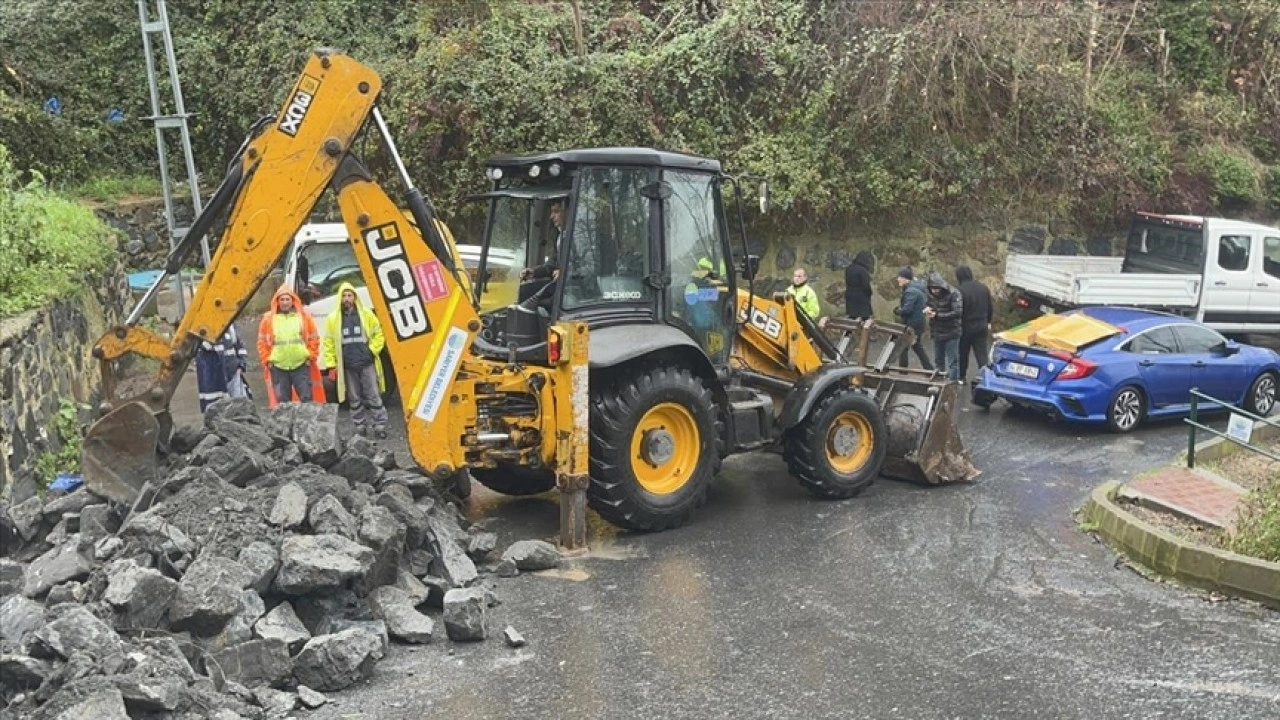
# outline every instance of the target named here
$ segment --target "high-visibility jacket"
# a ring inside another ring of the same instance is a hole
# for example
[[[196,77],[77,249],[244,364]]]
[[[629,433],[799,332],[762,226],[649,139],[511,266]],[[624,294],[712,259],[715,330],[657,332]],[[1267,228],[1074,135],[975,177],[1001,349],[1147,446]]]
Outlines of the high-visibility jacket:
[[[364,307],[359,295],[354,293],[354,287],[348,283],[341,283],[336,296],[340,299],[338,305],[325,320],[325,331],[322,343],[322,364],[328,367],[337,369],[337,391],[339,402],[344,402],[346,396],[344,358],[340,343],[346,341],[342,336],[342,318],[343,312],[340,300],[344,291],[352,291],[355,296],[355,307],[360,316],[363,333],[362,341],[367,341],[369,349],[373,356],[380,391],[385,392],[386,384],[380,354],[385,346],[385,336],[379,321],[371,309]]]
[[[811,286],[807,284],[799,286],[792,285],[788,287],[787,294],[792,295],[795,299],[797,306],[802,310],[813,320],[818,320],[821,312],[818,296]]]
[[[271,310],[263,315],[258,331],[257,348],[266,383],[269,407],[275,407],[281,399],[275,397],[270,371],[272,354],[277,342],[275,334],[275,320],[281,296],[287,295],[291,297],[295,311],[299,319],[302,344],[307,349],[307,359],[303,365],[309,365],[312,382],[312,401],[320,403],[326,402],[326,396],[316,360],[319,351],[320,337],[313,318],[296,294],[286,286],[282,286],[274,295],[271,305]]]

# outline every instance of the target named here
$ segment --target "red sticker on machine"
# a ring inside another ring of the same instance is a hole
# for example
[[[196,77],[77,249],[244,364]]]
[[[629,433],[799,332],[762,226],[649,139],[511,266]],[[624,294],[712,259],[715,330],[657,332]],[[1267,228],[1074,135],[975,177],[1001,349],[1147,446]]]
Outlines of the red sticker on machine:
[[[414,265],[414,272],[419,290],[426,302],[432,302],[445,297],[449,294],[441,263],[435,259]]]

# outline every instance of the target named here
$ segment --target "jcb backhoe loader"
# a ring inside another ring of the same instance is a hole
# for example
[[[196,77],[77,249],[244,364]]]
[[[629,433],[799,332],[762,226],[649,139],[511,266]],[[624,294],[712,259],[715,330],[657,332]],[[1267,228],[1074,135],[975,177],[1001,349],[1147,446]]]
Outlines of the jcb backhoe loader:
[[[793,474],[816,495],[839,498],[856,494],[879,474],[892,445],[904,447],[895,460],[925,468],[931,459],[916,457],[935,414],[926,411],[896,444],[887,432],[877,384],[864,368],[844,361],[791,302],[755,297],[751,289],[752,259],[743,257],[745,289],[726,268],[733,258],[722,190],[732,186],[742,207],[739,185],[712,159],[646,149],[612,148],[496,158],[488,163],[488,220],[474,287],[461,267],[453,241],[407,173],[375,103],[382,85],[377,73],[344,55],[318,50],[310,59],[279,115],[260,123],[241,149],[212,200],[166,264],[171,273],[220,216],[226,216],[215,256],[171,341],[130,323],[105,335],[96,347],[111,391],[114,361],[131,351],[162,361],[152,388],[137,397],[111,401],[84,441],[84,469],[90,489],[125,503],[154,478],[156,445],[168,436],[168,401],[201,339],[219,336],[242,310],[327,187],[335,192],[392,359],[403,403],[409,448],[417,464],[442,481],[466,470],[487,487],[515,495],[561,489],[561,543],[573,549],[584,545],[586,504],[624,529],[657,530],[678,526],[701,504],[724,455],[765,448],[781,449]],[[353,141],[371,117],[407,188],[408,213],[400,211],[352,153]],[[519,302],[483,316],[476,311],[489,294],[512,295],[485,272],[488,258],[513,254],[542,271],[514,293]],[[958,441],[946,415],[944,434]]]

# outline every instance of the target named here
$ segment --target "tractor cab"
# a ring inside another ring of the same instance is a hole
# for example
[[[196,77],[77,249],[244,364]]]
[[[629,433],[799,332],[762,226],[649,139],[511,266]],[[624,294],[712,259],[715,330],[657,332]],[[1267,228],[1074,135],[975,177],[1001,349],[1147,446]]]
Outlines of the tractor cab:
[[[720,163],[711,159],[644,148],[602,148],[533,155],[495,157],[487,163],[489,213],[474,291],[482,306],[503,308],[485,315],[481,339],[500,348],[535,346],[545,335],[550,322],[581,319],[594,329],[631,325],[664,325],[686,336],[716,367],[725,365],[733,340],[736,289],[729,256],[728,231],[721,194],[722,174]],[[489,271],[498,256],[519,270],[498,276]],[[493,302],[500,296],[507,304]]]

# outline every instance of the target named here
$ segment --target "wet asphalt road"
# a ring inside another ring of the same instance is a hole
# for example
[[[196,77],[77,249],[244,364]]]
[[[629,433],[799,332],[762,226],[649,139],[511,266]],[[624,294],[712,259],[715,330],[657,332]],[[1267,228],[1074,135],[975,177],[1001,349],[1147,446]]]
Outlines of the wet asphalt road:
[[[858,498],[841,502],[815,501],[789,478],[779,457],[755,455],[729,459],[703,511],[686,528],[655,535],[617,535],[600,523],[593,529],[593,553],[552,574],[493,580],[503,604],[492,612],[490,641],[457,646],[443,638],[423,647],[395,646],[368,682],[331,696],[332,702],[309,718],[505,717],[564,718],[858,717],[863,718],[1280,718],[1280,615],[1241,601],[1212,602],[1204,594],[1144,579],[1074,525],[1072,514],[1095,486],[1164,464],[1186,444],[1181,423],[1165,423],[1122,437],[1060,425],[998,407],[992,413],[965,410],[961,431],[983,476],[973,485],[925,488],[883,479]],[[477,488],[469,511],[507,541],[555,535],[557,514],[554,496],[509,500]],[[497,635],[509,622],[530,641],[524,649],[510,650]]]

